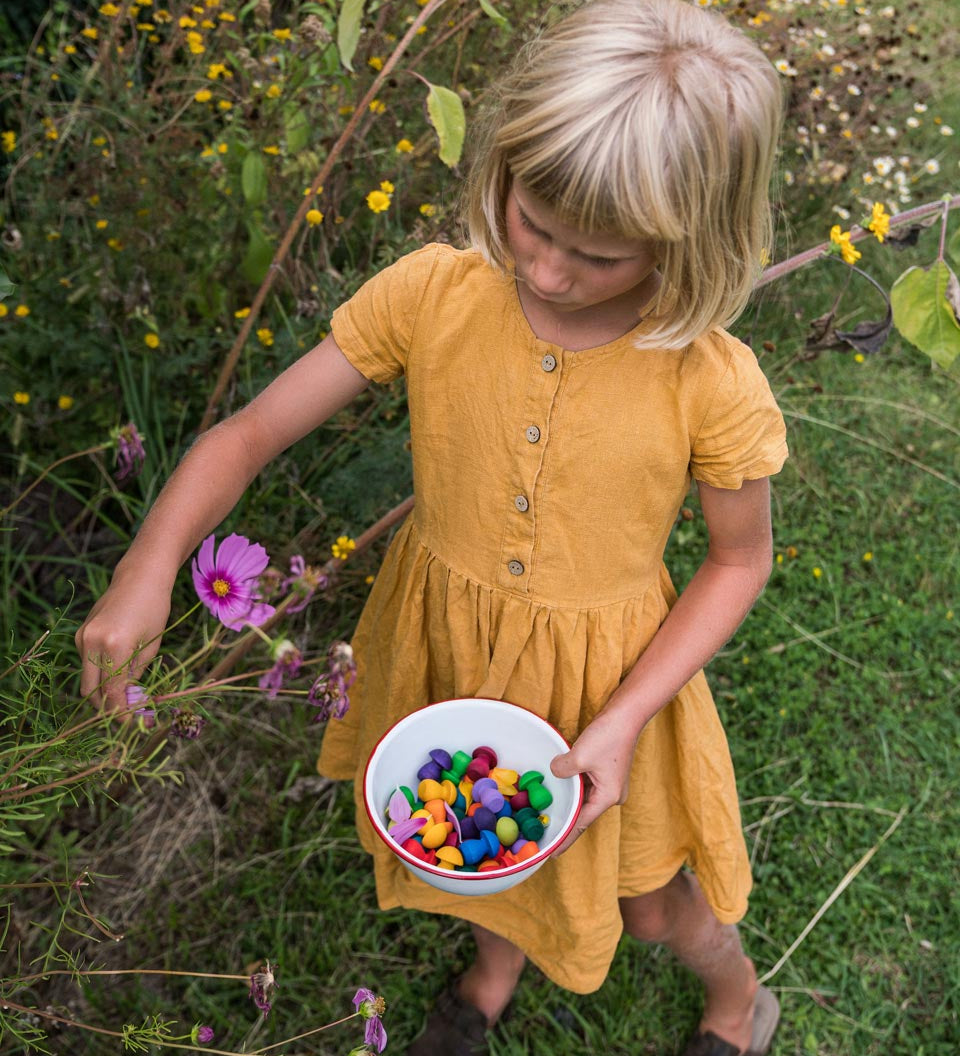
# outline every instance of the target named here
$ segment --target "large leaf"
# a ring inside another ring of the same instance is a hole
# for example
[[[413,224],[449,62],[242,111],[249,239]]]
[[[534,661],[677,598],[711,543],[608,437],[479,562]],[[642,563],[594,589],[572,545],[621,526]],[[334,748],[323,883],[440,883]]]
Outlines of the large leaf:
[[[960,353],[960,285],[945,261],[940,260],[927,269],[911,267],[897,279],[890,292],[895,326],[902,336],[928,355],[942,368],[948,369]]]
[[[439,152],[440,160],[451,167],[457,166],[462,152],[466,123],[462,101],[456,93],[447,88],[431,84],[427,99],[427,107],[429,118],[437,133],[440,145]]]
[[[2,269],[0,269],[0,301],[2,301],[11,294],[16,287],[15,285],[8,277]]]
[[[252,221],[248,221],[249,242],[245,256],[240,269],[244,277],[253,284],[258,285],[263,281],[273,257],[274,251],[259,225]]]
[[[338,20],[337,31],[337,46],[342,64],[349,70],[353,71],[352,61],[359,40],[360,34],[364,0],[344,0]]]
[[[310,131],[310,122],[306,111],[302,108],[289,108],[285,114],[285,139],[288,154],[293,155],[297,154],[309,143]]]
[[[267,177],[266,166],[261,155],[250,149],[244,159],[241,174],[241,184],[244,197],[248,204],[255,208],[260,205],[266,200],[267,188]]]

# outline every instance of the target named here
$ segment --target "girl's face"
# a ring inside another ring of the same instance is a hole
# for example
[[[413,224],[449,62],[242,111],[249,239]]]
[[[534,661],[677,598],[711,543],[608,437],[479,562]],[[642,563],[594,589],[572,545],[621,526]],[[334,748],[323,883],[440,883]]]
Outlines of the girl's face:
[[[514,260],[517,280],[526,287],[526,291],[550,313],[573,313],[611,302],[610,308],[630,301],[639,310],[655,291],[658,279],[653,246],[647,242],[605,233],[588,234],[560,221],[551,207],[533,195],[521,182],[514,180],[507,197],[505,214],[507,240]]]

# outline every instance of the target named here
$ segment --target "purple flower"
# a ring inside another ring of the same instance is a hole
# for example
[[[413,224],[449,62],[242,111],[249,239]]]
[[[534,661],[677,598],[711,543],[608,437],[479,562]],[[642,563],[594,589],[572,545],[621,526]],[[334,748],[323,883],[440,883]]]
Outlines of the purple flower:
[[[384,999],[375,995],[368,989],[360,988],[352,999],[357,1012],[365,1021],[364,1043],[373,1046],[377,1053],[382,1053],[387,1043],[387,1035],[380,1018],[385,1010],[386,1006]]]
[[[356,667],[351,646],[347,642],[337,641],[332,644],[328,651],[328,669],[316,679],[308,693],[308,702],[318,709],[313,721],[321,723],[332,717],[340,719],[349,711],[350,702],[348,692],[356,677]]]
[[[306,607],[316,591],[324,589],[328,583],[328,577],[319,569],[307,565],[302,555],[294,555],[290,560],[290,576],[284,579],[280,586],[282,590],[289,590],[298,595],[298,599],[288,607],[287,612],[294,613],[301,611]]]
[[[273,968],[268,960],[261,971],[253,973],[250,977],[250,988],[249,995],[258,1009],[266,1016],[272,1008],[271,999],[273,991],[276,987],[276,981]]]
[[[286,680],[294,678],[298,675],[303,661],[302,652],[288,639],[281,639],[276,642],[271,651],[275,662],[271,670],[261,676],[258,683],[261,689],[265,689],[268,699],[274,699]]]
[[[151,698],[141,686],[135,683],[129,683],[125,689],[125,695],[127,706],[135,709],[132,714],[141,720],[144,729],[152,729],[156,724],[156,709],[146,706],[151,703]]]
[[[195,1044],[206,1044],[214,1039],[214,1031],[210,1026],[204,1025],[196,1025],[191,1032],[191,1041]]]
[[[116,471],[115,478],[118,484],[123,484],[139,474],[146,457],[143,442],[134,423],[130,422],[116,430],[115,442],[117,446],[116,459]]]
[[[192,565],[193,582],[201,600],[220,621],[223,625],[232,630],[240,630],[246,624],[258,626],[265,622],[275,611],[274,607],[261,602],[258,579],[270,559],[263,547],[238,534],[231,534],[220,545],[215,555],[215,536],[211,535],[204,540]]]
[[[206,719],[189,710],[182,710],[177,707],[174,711],[169,730],[169,736],[177,738],[194,740],[198,739],[203,728],[208,723]]]

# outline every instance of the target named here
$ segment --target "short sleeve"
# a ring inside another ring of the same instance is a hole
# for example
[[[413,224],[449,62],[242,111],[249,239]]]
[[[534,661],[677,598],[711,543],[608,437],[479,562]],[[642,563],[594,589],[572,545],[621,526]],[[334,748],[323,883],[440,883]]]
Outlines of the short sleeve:
[[[718,488],[738,489],[745,480],[762,478],[779,472],[788,456],[784,419],[755,356],[749,347],[725,334],[724,341],[729,358],[706,409],[692,446],[690,472],[695,479]]]
[[[338,345],[348,360],[368,379],[383,383],[393,380],[404,372],[418,313],[438,257],[440,246],[433,244],[403,257],[364,283],[354,296],[335,310],[331,320],[331,330]]]

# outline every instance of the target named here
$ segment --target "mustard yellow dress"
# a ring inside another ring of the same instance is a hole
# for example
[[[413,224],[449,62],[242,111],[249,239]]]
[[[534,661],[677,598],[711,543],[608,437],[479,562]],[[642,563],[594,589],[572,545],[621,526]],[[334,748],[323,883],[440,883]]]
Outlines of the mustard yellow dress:
[[[499,895],[463,898],[438,892],[405,870],[372,832],[359,802],[365,759],[385,729],[407,713],[433,701],[469,695],[511,700],[552,722],[571,743],[597,713],[653,637],[676,597],[661,557],[692,478],[727,489],[778,472],[787,454],[783,420],[752,351],[723,331],[712,332],[681,351],[637,351],[633,342],[642,327],[609,344],[575,353],[536,338],[524,317],[513,281],[491,269],[477,252],[430,244],[379,273],[333,315],[332,330],[344,354],[366,377],[379,382],[407,376],[416,505],[390,547],[353,638],[359,673],[348,715],[327,727],[318,769],[333,779],[356,779],[359,838],[375,861],[377,896],[383,910],[401,906],[463,917],[511,940],[557,984],[583,994],[602,985],[622,931],[617,898],[662,887],[684,864],[694,870],[718,919],[733,923],[744,915],[751,883],[732,764],[713,700],[702,671],[647,725],[638,742],[626,804],[607,811],[564,857],[549,861],[527,881]]]

